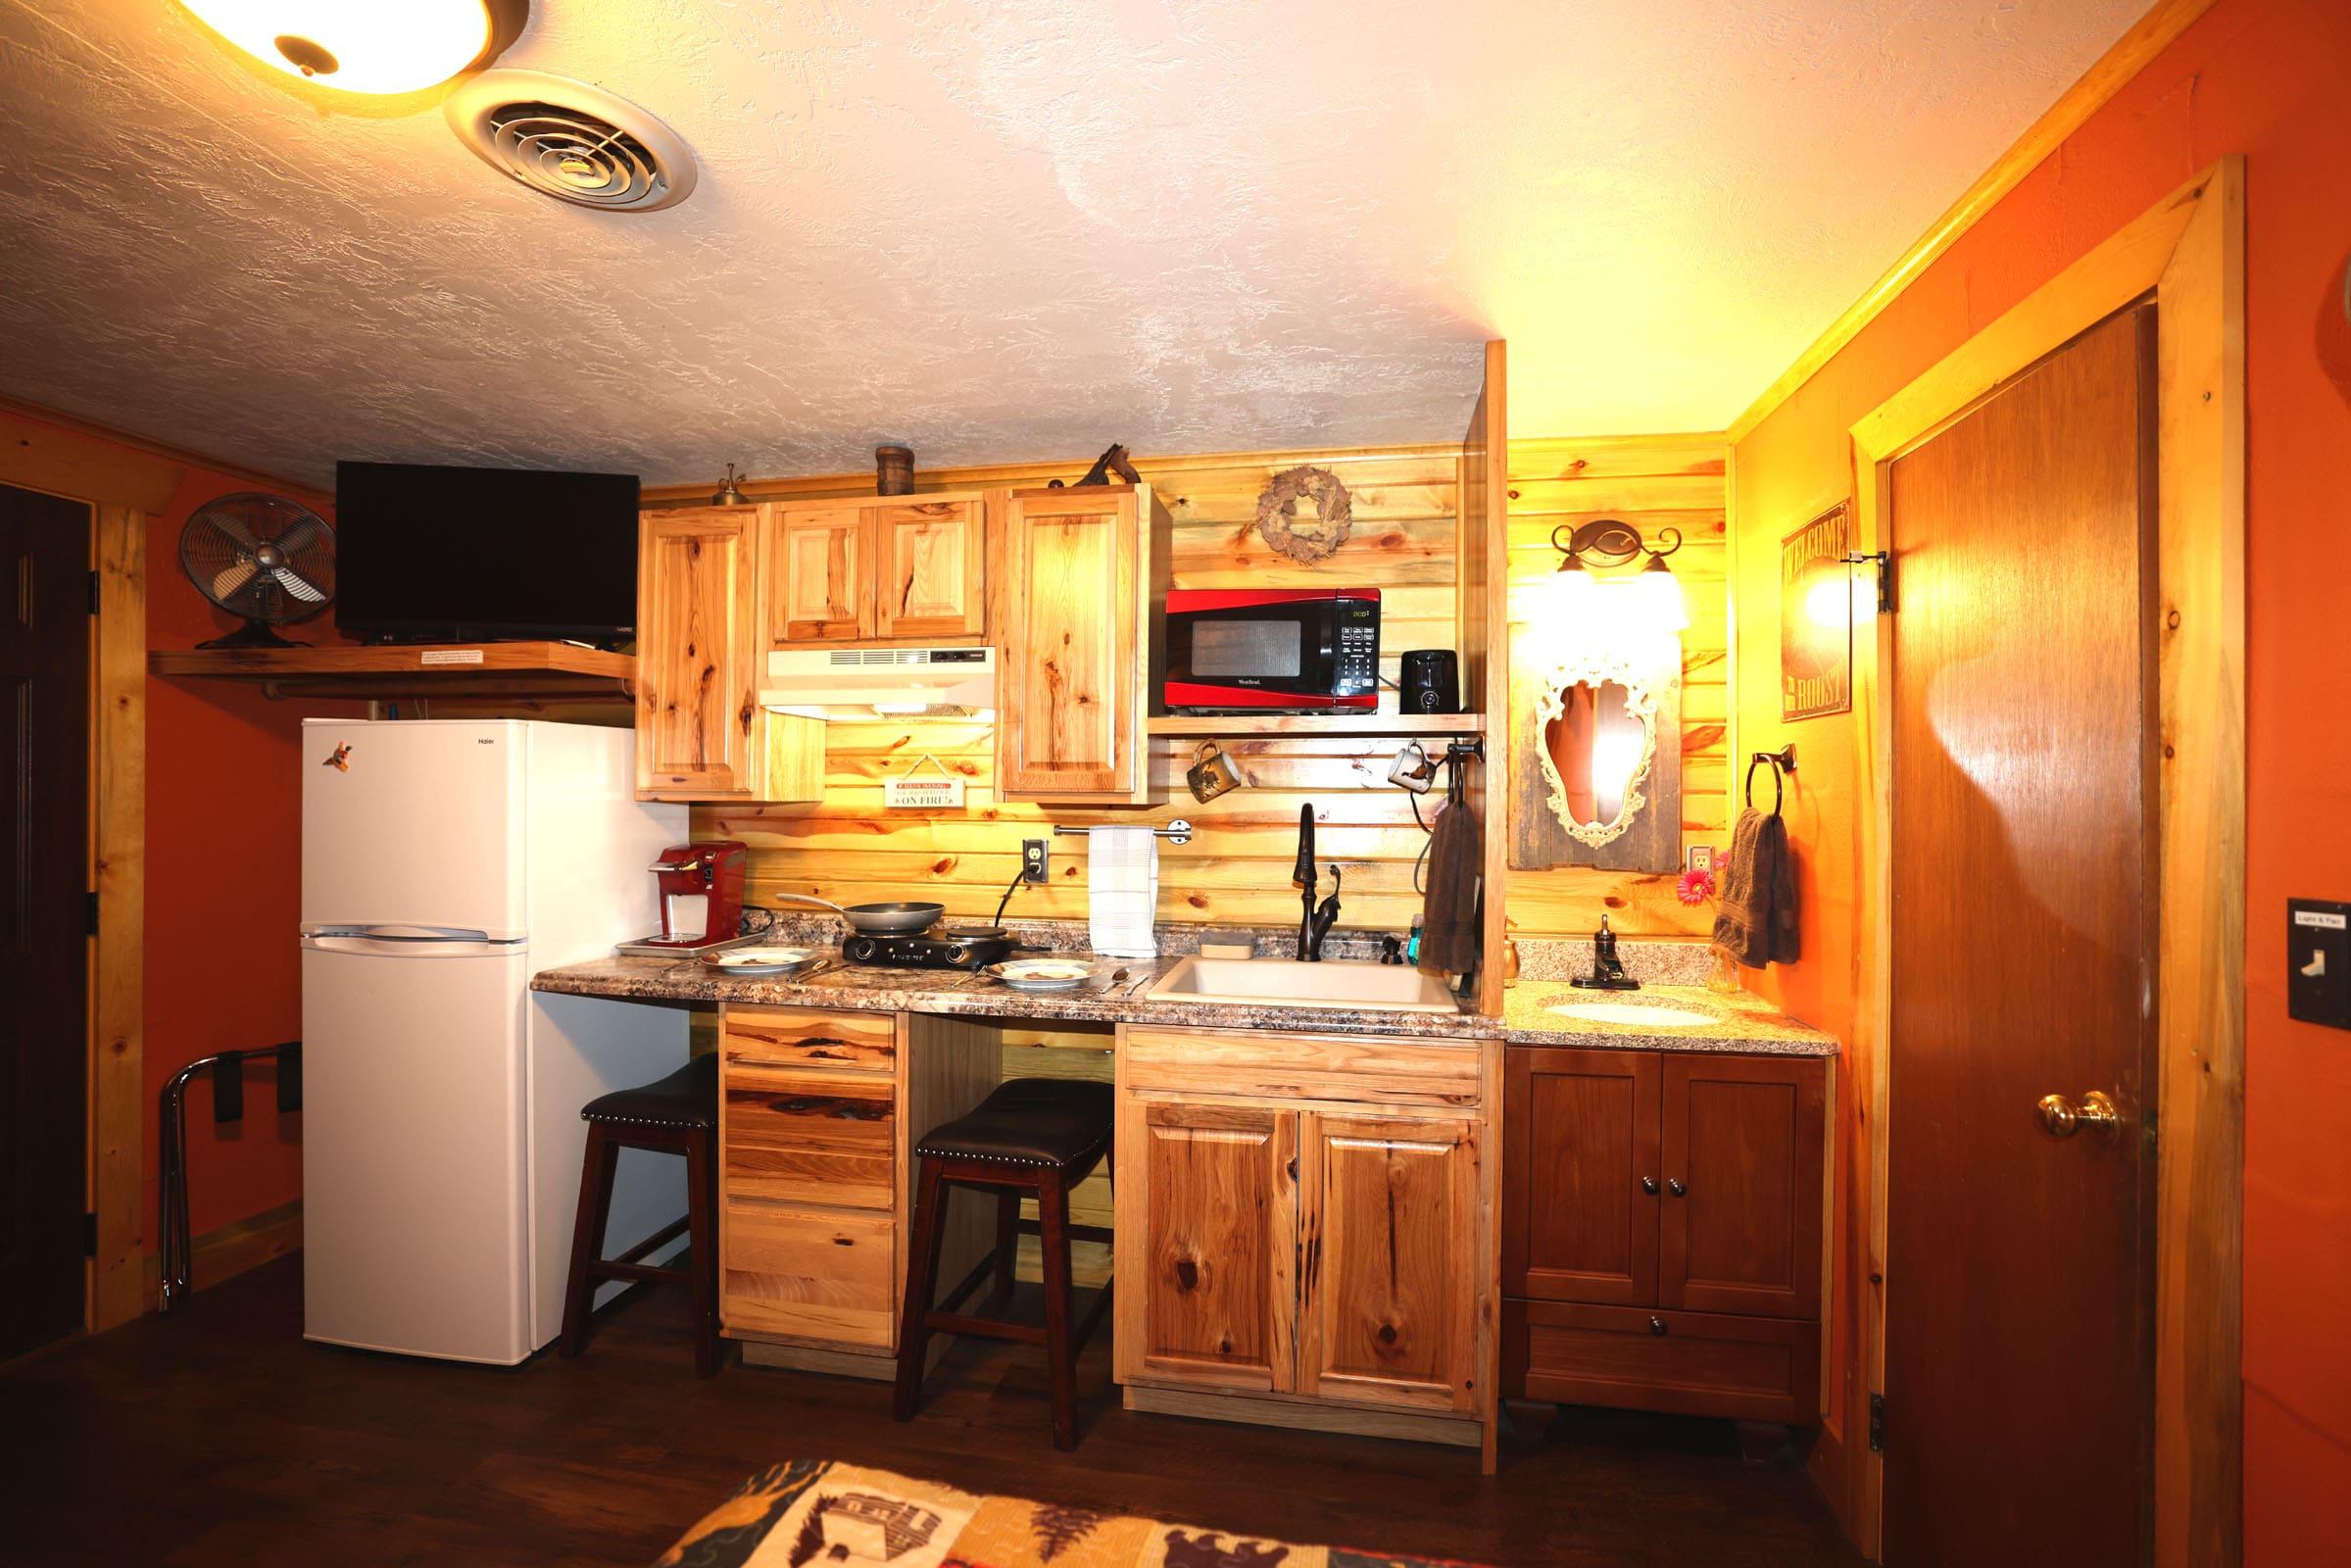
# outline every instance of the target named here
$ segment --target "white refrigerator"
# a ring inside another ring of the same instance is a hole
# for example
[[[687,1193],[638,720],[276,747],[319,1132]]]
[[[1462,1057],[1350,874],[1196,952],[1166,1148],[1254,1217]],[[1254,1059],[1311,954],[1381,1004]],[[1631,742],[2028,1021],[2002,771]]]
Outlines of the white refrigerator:
[[[531,993],[534,971],[603,956],[658,927],[653,863],[661,848],[687,838],[686,808],[633,799],[633,736],[627,730],[521,720],[305,721],[301,921],[304,1063],[305,1335],[312,1341],[498,1365],[519,1362],[558,1337],[585,1147],[580,1107],[598,1094],[657,1078],[687,1059],[687,1015],[666,1006]],[[684,1162],[672,1154],[623,1152],[608,1234],[614,1251],[685,1212]]]

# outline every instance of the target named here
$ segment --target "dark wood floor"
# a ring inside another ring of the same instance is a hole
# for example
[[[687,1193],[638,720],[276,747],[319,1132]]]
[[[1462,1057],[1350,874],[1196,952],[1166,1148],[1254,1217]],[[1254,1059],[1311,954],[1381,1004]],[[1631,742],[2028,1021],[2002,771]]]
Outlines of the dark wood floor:
[[[963,1340],[939,1368],[913,1424],[891,1423],[885,1386],[735,1366],[709,1383],[693,1379],[682,1294],[656,1290],[608,1314],[585,1358],[496,1369],[388,1357],[303,1343],[298,1254],[202,1292],[170,1319],[152,1318],[0,1371],[0,1560],[11,1563],[608,1565],[647,1563],[753,1469],[791,1455],[828,1456],[997,1492],[1283,1537],[1519,1565],[1854,1564],[1824,1501],[1797,1465],[1742,1463],[1731,1428],[1715,1423],[1566,1411],[1542,1446],[1505,1447],[1502,1475],[1482,1482],[1473,1451],[1127,1414],[1109,1385],[1105,1328],[1085,1357],[1083,1442],[1073,1455],[1052,1450],[1042,1363],[1028,1348]]]

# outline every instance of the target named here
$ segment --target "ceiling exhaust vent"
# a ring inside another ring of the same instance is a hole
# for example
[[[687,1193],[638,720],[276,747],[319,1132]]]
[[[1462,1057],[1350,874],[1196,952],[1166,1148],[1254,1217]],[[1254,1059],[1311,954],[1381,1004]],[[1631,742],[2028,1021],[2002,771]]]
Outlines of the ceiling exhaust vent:
[[[696,163],[686,145],[662,122],[635,105],[589,84],[540,72],[502,68],[482,72],[460,84],[444,102],[444,113],[461,139],[486,162],[529,187],[567,202],[600,210],[641,212],[672,206],[686,198],[696,184]]]

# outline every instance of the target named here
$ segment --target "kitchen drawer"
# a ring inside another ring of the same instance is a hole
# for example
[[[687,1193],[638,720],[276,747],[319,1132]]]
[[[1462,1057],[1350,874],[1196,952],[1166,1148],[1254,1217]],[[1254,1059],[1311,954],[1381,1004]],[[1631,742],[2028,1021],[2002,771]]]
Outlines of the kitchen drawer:
[[[730,1060],[721,1074],[722,1190],[729,1201],[747,1199],[887,1209],[894,1205],[896,1191],[896,1085],[891,1079],[827,1070],[810,1071]]]
[[[896,1014],[887,1012],[836,1012],[800,1008],[729,1004],[723,1008],[722,1035],[726,1062],[756,1061],[798,1066],[893,1072],[897,1058]]]
[[[1180,1030],[1130,1026],[1123,1031],[1119,1050],[1125,1087],[1130,1091],[1231,1098],[1332,1101],[1383,1104],[1475,1108],[1480,1101],[1480,1051],[1478,1042],[1439,1043],[1422,1040],[1235,1031]]]
[[[1810,1425],[1818,1420],[1820,1330],[1813,1322],[1514,1299],[1504,1301],[1502,1395],[1510,1397]]]
[[[778,1336],[893,1350],[898,1288],[895,1220],[888,1213],[819,1211],[730,1202],[722,1214],[721,1320],[728,1333]]]

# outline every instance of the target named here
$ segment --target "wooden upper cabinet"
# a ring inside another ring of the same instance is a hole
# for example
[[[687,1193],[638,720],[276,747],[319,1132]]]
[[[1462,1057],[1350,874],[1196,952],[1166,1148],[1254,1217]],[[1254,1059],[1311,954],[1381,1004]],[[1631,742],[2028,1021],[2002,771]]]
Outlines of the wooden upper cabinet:
[[[980,635],[985,629],[984,580],[985,508],[979,500],[919,501],[901,499],[873,508],[877,590],[873,614],[875,635],[886,638],[962,638]]]
[[[1820,1315],[1824,1195],[1826,1064],[1814,1058],[1690,1054],[1663,1059],[1662,1164],[1666,1187],[1662,1210],[1658,1303],[1671,1309],[1811,1319]]]
[[[1663,1060],[1656,1053],[1512,1047],[1506,1054],[1503,1264],[1504,1294],[1529,1298],[1651,1305],[1656,1299],[1661,1192],[1660,1113]]]
[[[638,794],[657,799],[758,798],[762,748],[754,742],[758,733],[755,565],[760,507],[749,506],[646,513],[641,517],[636,714]]]
[[[997,737],[999,794],[1008,799],[1146,803],[1150,797],[1144,719],[1148,713],[1151,604],[1166,568],[1167,514],[1147,486],[1090,486],[1010,492],[1004,508]]]
[[[870,516],[855,504],[815,508],[778,507],[772,511],[765,549],[767,644],[774,646],[797,642],[854,641],[875,635],[873,529]]]
[[[1405,1119],[1308,1114],[1301,1117],[1302,1174],[1298,1392],[1303,1395],[1438,1411],[1475,1409],[1476,1313],[1480,1233],[1477,1124],[1469,1119]]]
[[[1140,1139],[1118,1150],[1121,1258],[1141,1236],[1141,1269],[1122,1266],[1115,1352],[1122,1377],[1288,1393],[1296,1381],[1297,1113],[1252,1107],[1153,1102],[1137,1105]]]
[[[985,575],[987,508],[981,496],[904,497],[777,505],[773,509],[765,551],[767,646],[857,641],[968,641],[986,632]]]

